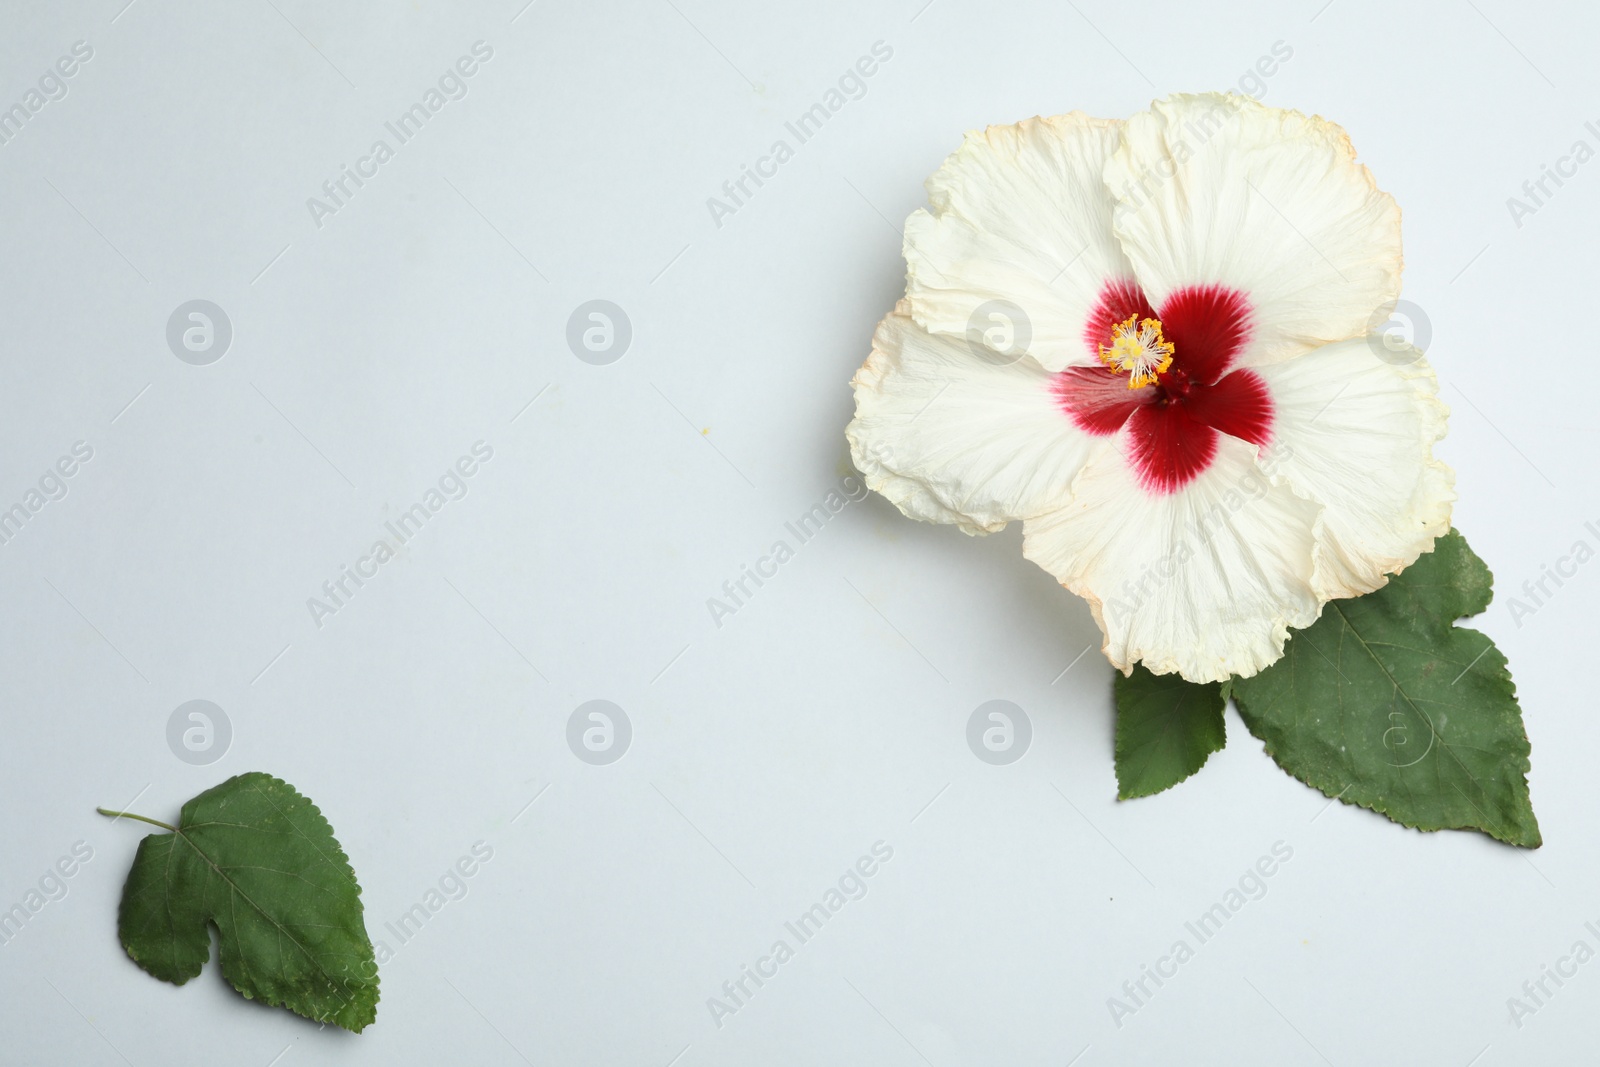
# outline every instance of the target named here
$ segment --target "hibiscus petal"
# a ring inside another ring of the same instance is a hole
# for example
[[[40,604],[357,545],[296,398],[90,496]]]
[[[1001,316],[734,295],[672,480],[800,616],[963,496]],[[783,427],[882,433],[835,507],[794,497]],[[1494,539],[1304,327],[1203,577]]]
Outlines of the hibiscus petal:
[[[1262,460],[1275,479],[1325,506],[1320,518],[1314,584],[1323,600],[1359,596],[1385,584],[1388,576],[1411,564],[1449,529],[1455,475],[1432,455],[1433,444],[1445,435],[1449,409],[1437,398],[1437,377],[1419,351],[1385,349],[1381,359],[1363,339],[1321,347],[1294,361],[1259,369],[1276,405],[1274,445]]]
[[[1110,230],[1113,201],[1103,182],[1103,167],[1118,143],[1119,121],[1094,119],[1077,112],[969,133],[963,144],[926,183],[933,210],[917,210],[906,222],[904,251],[908,266],[907,294],[916,321],[932,332],[966,335],[978,315],[982,330],[1008,316],[1002,308],[983,308],[993,300],[1022,310],[1031,339],[1024,349],[1049,370],[1096,363],[1100,335],[1091,343],[1086,336],[1090,316],[1108,282],[1133,278],[1133,269]]]
[[[853,460],[871,488],[885,495],[908,516],[926,521],[956,524],[968,534],[989,533],[1060,503],[1091,451],[1105,445],[1079,430],[1058,404],[1053,376],[1028,357],[1015,362],[982,358],[963,337],[930,334],[912,321],[903,300],[875,332],[872,354],[854,377],[856,416],[847,429]]]
[[[1104,283],[1097,298],[1090,308],[1085,324],[1084,339],[1087,349],[1098,356],[1100,349],[1110,341],[1114,327],[1132,315],[1141,319],[1158,317],[1145,294],[1136,281],[1129,278],[1113,278]]]
[[[1086,600],[1105,637],[1104,651],[1111,663],[1128,674],[1136,661],[1158,674],[1177,672],[1190,681],[1207,682],[1252,675],[1280,657],[1290,628],[1305,627],[1317,618],[1321,605],[1311,585],[1317,505],[1270,481],[1256,464],[1255,447],[1229,437],[1218,437],[1212,464],[1179,491],[1154,495],[1139,484],[1124,437],[1120,447],[1094,457],[1076,479],[1070,504],[1024,523],[1024,554]]]
[[[1271,438],[1274,418],[1272,400],[1266,383],[1254,372],[1241,370],[1228,374],[1212,385],[1197,388],[1183,401],[1193,419],[1216,430],[1256,445],[1266,445]]]
[[[1250,306],[1243,293],[1218,285],[1206,285],[1178,289],[1167,296],[1158,313],[1167,340],[1175,344],[1177,365],[1197,382],[1210,383],[1217,381],[1238,355],[1250,333]]]
[[[1219,435],[1214,429],[1197,420],[1185,405],[1173,403],[1143,405],[1129,418],[1126,432],[1129,459],[1145,492],[1158,494],[1172,492],[1189,483],[1211,463],[1217,451]]]
[[[1285,360],[1319,345],[1364,334],[1375,311],[1398,297],[1401,271],[1400,213],[1391,196],[1378,190],[1367,168],[1357,163],[1347,135],[1333,123],[1293,111],[1269,108],[1235,93],[1169,96],[1124,124],[1122,145],[1106,164],[1106,184],[1118,199],[1112,224],[1143,288],[1158,307],[1186,287],[1220,285],[1241,292],[1250,303],[1250,333],[1233,365],[1251,367]]]
[[[1069,367],[1056,375],[1053,388],[1063,410],[1081,430],[1097,436],[1108,436],[1119,431],[1135,410],[1147,401],[1154,390],[1154,385],[1130,390],[1127,376],[1102,367]]]

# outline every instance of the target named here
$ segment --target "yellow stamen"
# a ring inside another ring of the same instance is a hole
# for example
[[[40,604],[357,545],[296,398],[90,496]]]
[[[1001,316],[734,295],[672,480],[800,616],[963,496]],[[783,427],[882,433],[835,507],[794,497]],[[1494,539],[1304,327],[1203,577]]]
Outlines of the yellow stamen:
[[[1132,389],[1155,383],[1161,373],[1167,370],[1173,361],[1174,345],[1163,338],[1161,321],[1151,318],[1139,319],[1136,313],[1114,326],[1110,347],[1102,345],[1099,350],[1099,357],[1111,370],[1130,373],[1128,387]]]

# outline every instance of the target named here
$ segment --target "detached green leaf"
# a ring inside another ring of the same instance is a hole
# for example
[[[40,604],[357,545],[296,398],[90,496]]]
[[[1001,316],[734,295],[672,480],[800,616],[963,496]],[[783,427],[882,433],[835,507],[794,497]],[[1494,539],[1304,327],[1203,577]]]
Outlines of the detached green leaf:
[[[225,977],[243,996],[358,1032],[375,1019],[378,990],[377,970],[354,874],[327,821],[311,801],[277,778],[255,771],[229,779],[184,804],[178,826],[142,839],[125,885],[119,911],[119,936],[129,956],[150,975],[180,985],[199,974],[210,953],[209,923],[219,930],[221,964]]]
[[[1116,707],[1115,762],[1120,800],[1156,794],[1176,784],[1198,771],[1211,754],[1225,745],[1224,709],[1227,702],[1220,683],[1194,684],[1175,674],[1158,676],[1138,665],[1131,676],[1116,675],[1114,689]]]
[[[1454,625],[1455,619],[1483,612],[1492,597],[1492,574],[1455,530],[1380,590],[1359,598],[1329,602],[1317,623],[1292,635],[1282,660],[1251,678],[1233,680],[1232,693],[1245,724],[1286,772],[1330,796],[1382,813],[1397,822],[1420,830],[1477,829],[1512,845],[1539,847],[1541,839],[1526,783],[1530,749],[1505,658],[1483,633]]]

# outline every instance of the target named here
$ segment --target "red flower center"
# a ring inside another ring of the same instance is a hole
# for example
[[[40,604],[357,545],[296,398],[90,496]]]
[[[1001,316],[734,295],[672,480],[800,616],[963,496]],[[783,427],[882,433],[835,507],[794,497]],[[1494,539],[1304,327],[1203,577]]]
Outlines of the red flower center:
[[[1214,461],[1221,433],[1264,447],[1269,441],[1274,410],[1263,379],[1247,369],[1228,370],[1250,333],[1250,306],[1242,292],[1217,285],[1187,287],[1174,291],[1156,311],[1135,281],[1108,281],[1088,319],[1084,342],[1107,365],[1069,368],[1054,376],[1052,387],[1061,407],[1081,430],[1102,437],[1129,429],[1130,458],[1142,485],[1152,493],[1172,493],[1192,481]],[[1166,341],[1171,353],[1162,363],[1140,350],[1140,329],[1144,340]]]

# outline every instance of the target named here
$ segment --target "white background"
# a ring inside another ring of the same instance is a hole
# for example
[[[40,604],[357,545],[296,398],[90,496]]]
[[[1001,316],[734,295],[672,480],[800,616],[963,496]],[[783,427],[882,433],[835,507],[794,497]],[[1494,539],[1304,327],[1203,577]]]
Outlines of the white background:
[[[351,12],[304,0],[9,3],[0,53],[0,107],[9,107],[81,39],[94,55],[1,151],[0,506],[16,504],[78,440],[94,455],[1,552],[4,843],[0,908],[18,902],[78,840],[95,854],[0,952],[5,1063],[480,1064],[1533,1064],[1591,1057],[1600,963],[1588,963],[1518,1028],[1506,1004],[1600,920],[1591,621],[1600,567],[1584,569],[1533,615],[1514,621],[1506,602],[1600,520],[1592,411],[1598,164],[1586,164],[1518,227],[1505,202],[1582,139],[1600,148],[1594,12],[1578,4],[994,2],[745,4],[712,0],[363,5]],[[1425,310],[1453,424],[1441,453],[1459,471],[1456,522],[1497,574],[1497,603],[1477,622],[1509,655],[1533,746],[1532,793],[1547,844],[1528,854],[1468,832],[1422,835],[1328,800],[1280,772],[1229,711],[1230,745],[1193,779],[1154,799],[1115,802],[1110,678],[1088,610],[1022,557],[1017,529],[979,540],[905,519],[878,497],[850,505],[719,629],[705,605],[847,473],[848,380],[903,282],[897,224],[924,200],[921,182],[970,128],[1074,109],[1125,117],[1167,91],[1233,88],[1280,41],[1293,55],[1248,89],[1340,122],[1405,213],[1406,297]],[[170,820],[194,793],[247,769],[282,775],[320,804],[354,863],[375,940],[479,840],[494,856],[384,967],[378,1022],[359,1037],[242,1000],[214,966],[181,989],[139,972],[115,940],[116,902],[142,828],[95,815],[103,803]],[[306,604],[480,440],[494,455],[404,550],[319,627]],[[879,840],[894,853],[849,904],[719,1028],[706,1005]],[[880,40],[894,52],[855,98],[719,228],[706,204]],[[320,228],[305,204],[480,39],[494,56]],[[1119,1028],[1107,1005],[1278,841],[1294,851],[1266,887]],[[967,748],[967,718],[992,698],[1025,708],[1034,739],[1019,763],[991,767]],[[190,366],[168,350],[166,320],[192,298],[220,304],[235,334],[220,362]],[[620,762],[588,766],[566,744],[567,717],[592,698],[625,708],[634,738]],[[621,361],[594,367],[567,348],[567,317],[592,298],[622,306],[634,335]],[[168,749],[168,716],[192,698],[218,703],[234,735],[220,760],[192,767]]]

